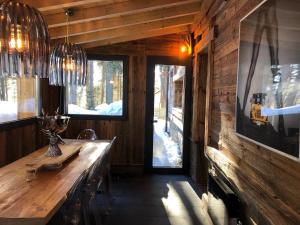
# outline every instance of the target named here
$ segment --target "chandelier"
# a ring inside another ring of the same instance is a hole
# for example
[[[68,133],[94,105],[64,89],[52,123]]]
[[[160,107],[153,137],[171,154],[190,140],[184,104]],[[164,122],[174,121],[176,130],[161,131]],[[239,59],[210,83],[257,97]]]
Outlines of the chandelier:
[[[46,22],[40,12],[36,9],[25,4],[9,0],[10,1],[5,1],[0,4],[0,17],[1,15],[0,24],[0,78],[11,77],[35,77],[44,78],[48,77],[48,71],[50,48],[50,38]]]
[[[69,8],[67,11],[66,9],[67,23],[67,32],[66,37],[64,43],[59,43],[54,47],[50,57],[49,80],[50,85],[60,86],[73,85],[86,85],[87,63],[87,57],[85,52],[83,48],[76,44],[69,42],[69,18],[72,14],[72,12]]]

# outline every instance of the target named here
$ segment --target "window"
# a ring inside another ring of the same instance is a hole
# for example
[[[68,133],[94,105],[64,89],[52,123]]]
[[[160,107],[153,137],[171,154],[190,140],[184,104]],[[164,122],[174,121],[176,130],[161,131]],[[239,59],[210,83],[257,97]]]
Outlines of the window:
[[[0,123],[8,122],[30,118],[35,117],[38,112],[38,80],[35,78],[0,78]]]
[[[173,106],[177,108],[182,108],[183,102],[183,77],[181,77],[181,79],[174,81],[174,89]]]
[[[78,86],[74,85],[68,86],[66,92],[67,104],[66,106],[67,114],[78,116],[89,115],[88,118],[99,117],[113,117],[117,118],[124,117],[126,113],[126,84],[128,69],[128,61],[127,57],[121,56],[108,57],[89,55],[88,58],[88,70],[86,86]]]

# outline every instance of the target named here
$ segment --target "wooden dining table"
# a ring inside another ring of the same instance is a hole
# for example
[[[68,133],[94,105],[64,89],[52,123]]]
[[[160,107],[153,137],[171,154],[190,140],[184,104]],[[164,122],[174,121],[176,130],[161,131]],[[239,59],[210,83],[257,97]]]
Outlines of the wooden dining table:
[[[6,166],[0,168],[0,225],[45,225],[59,209],[66,199],[68,193],[76,182],[84,172],[90,169],[95,162],[104,156],[105,152],[109,151],[111,140],[101,140],[93,141],[73,140],[65,140],[67,146],[76,146],[80,145],[80,152],[64,163],[61,168],[49,170],[40,170],[34,175],[28,173],[28,164],[35,160],[47,151],[47,146],[44,147]],[[27,179],[29,175],[31,178]]]

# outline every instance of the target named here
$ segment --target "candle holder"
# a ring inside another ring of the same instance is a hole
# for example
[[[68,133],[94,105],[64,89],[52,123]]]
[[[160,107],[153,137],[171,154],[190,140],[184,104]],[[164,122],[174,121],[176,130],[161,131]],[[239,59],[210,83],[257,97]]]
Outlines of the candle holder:
[[[61,137],[58,135],[63,132],[67,129],[67,127],[70,119],[71,118],[66,116],[58,115],[57,110],[55,116],[49,116],[43,112],[43,116],[42,117],[38,117],[39,124],[41,125],[41,130],[49,139],[50,140],[48,150],[45,154],[46,156],[51,157],[56,157],[62,155],[62,152],[60,148],[59,149],[59,144],[65,144]]]

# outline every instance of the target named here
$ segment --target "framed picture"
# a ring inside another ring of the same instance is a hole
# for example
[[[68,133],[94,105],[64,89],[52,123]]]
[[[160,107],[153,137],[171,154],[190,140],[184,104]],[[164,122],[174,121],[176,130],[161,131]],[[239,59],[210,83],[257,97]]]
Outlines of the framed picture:
[[[299,149],[300,107],[300,0],[266,0],[240,21],[240,29],[239,62],[238,71],[236,112],[236,133],[240,136],[273,151],[277,152],[295,160],[299,161]]]

